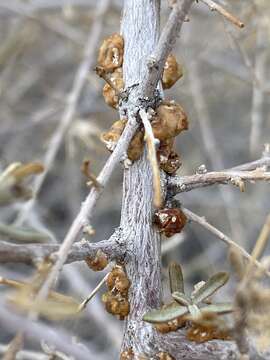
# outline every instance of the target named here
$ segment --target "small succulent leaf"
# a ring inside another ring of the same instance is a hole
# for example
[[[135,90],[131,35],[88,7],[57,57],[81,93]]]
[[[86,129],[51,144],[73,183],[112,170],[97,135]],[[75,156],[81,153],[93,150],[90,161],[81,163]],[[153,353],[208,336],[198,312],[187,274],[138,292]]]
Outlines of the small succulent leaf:
[[[175,262],[171,262],[169,266],[169,272],[170,286],[171,294],[175,292],[180,292],[184,294],[184,286],[183,275],[182,270],[180,264],[179,264]]]
[[[178,292],[173,292],[172,295],[173,299],[179,303],[180,305],[187,306],[192,304],[192,302],[190,298],[186,295],[184,293],[180,292],[176,291]]]
[[[194,304],[197,304],[201,302],[209,297],[221,287],[226,284],[227,280],[228,281],[229,277],[228,273],[224,272],[219,272],[214,275],[207,280],[204,285],[194,292],[192,296],[192,300]]]
[[[189,305],[188,304],[188,309],[193,319],[194,318],[198,318],[201,314],[200,310],[197,305],[193,304]]]
[[[232,303],[218,303],[214,304],[208,305],[202,308],[201,309],[202,314],[204,312],[210,313],[223,314],[230,313],[234,311],[234,307]]]
[[[173,303],[162,309],[153,310],[148,312],[143,316],[143,320],[150,323],[162,323],[167,322],[179,317],[188,313],[188,308],[183,306],[181,306],[176,303]]]

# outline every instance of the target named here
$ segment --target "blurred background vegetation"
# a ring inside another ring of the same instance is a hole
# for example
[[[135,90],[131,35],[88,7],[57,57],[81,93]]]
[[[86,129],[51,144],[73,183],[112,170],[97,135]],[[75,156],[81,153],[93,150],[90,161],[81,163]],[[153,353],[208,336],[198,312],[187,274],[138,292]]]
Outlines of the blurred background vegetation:
[[[269,0],[218,0],[245,23],[244,29],[238,29],[201,3],[195,3],[174,52],[184,69],[184,76],[165,96],[180,103],[189,115],[190,129],[178,138],[177,150],[181,155],[183,166],[178,170],[179,175],[193,174],[200,165],[204,164],[208,170],[219,170],[260,158],[265,144],[269,142],[270,126],[270,68],[270,11]],[[67,96],[72,88],[76,72],[82,60],[84,48],[90,28],[95,18],[96,0],[1,0],[0,8],[0,170],[13,162],[43,161],[45,155],[51,145],[50,141],[57,131],[67,104]],[[99,139],[100,134],[107,129],[118,117],[118,113],[105,104],[102,95],[103,82],[89,67],[89,73],[70,125],[61,140],[61,145],[34,205],[24,221],[26,225],[52,234],[57,241],[61,242],[88,191],[85,178],[80,169],[84,159],[90,159],[92,173],[98,175],[109,153]],[[244,193],[234,186],[203,188],[177,196],[184,206],[205,217],[218,228],[250,251],[269,212],[269,187],[266,183],[248,184]],[[177,260],[182,264],[187,285],[206,278],[215,271],[229,268],[226,247],[211,234],[197,225],[190,224],[180,236],[179,245],[164,254],[164,280],[168,279],[166,268],[170,260]],[[99,294],[88,306],[86,313],[77,320],[58,322],[56,327],[63,329],[90,346],[94,358],[115,359],[121,339],[121,323],[106,314],[102,306]],[[91,241],[107,239],[120,222],[122,169],[119,165],[97,206],[93,223],[95,234]],[[95,286],[105,273],[93,273],[84,263],[66,265],[59,289],[78,299],[83,299]],[[100,39],[118,31],[121,18],[122,1],[111,1],[110,7],[105,16]],[[23,279],[34,271],[26,265],[0,266],[0,275],[16,279]],[[17,203],[0,209],[0,221],[10,225],[25,208],[25,204]],[[5,344],[10,341],[15,329],[0,321],[0,343]],[[162,0],[162,25],[169,14],[168,1]],[[234,287],[232,280],[220,295],[229,297]],[[40,344],[28,339],[25,347],[40,350]]]

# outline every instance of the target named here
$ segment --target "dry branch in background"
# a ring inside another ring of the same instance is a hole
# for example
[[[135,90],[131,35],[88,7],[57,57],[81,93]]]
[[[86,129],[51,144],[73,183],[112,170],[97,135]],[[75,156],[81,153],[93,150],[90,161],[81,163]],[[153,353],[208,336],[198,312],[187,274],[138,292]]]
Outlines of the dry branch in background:
[[[237,166],[233,168],[221,171],[211,172],[207,172],[203,174],[197,174],[189,176],[176,176],[168,178],[168,186],[173,195],[182,192],[187,192],[197,188],[208,186],[216,184],[231,184],[239,187],[241,191],[243,191],[245,182],[249,182],[252,183],[258,181],[269,181],[270,173],[266,171],[270,164],[270,158],[268,154],[260,159],[252,162]]]
[[[216,11],[218,12],[228,20],[240,28],[242,28],[244,27],[244,23],[228,11],[222,7],[222,6],[211,0],[200,0],[204,3],[209,6],[210,10],[212,11]]]

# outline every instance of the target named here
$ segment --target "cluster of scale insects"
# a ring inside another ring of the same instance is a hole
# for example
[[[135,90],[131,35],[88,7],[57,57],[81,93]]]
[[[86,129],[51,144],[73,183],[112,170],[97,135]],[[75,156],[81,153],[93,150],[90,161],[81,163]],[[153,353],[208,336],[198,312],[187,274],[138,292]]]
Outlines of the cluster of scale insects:
[[[174,101],[167,101],[163,100],[158,105],[151,117],[151,124],[154,136],[160,142],[157,151],[157,157],[160,169],[170,176],[174,175],[181,165],[180,158],[174,148],[175,137],[188,128],[188,121],[187,116],[182,107]],[[152,323],[156,330],[161,333],[166,333],[177,330],[182,327],[190,325],[186,335],[188,339],[198,342],[205,341],[215,338],[228,338],[227,332],[223,333],[216,328],[206,322],[203,324],[191,323],[188,312],[198,305],[192,303],[186,304],[186,308],[179,304],[179,299],[173,302],[145,315],[144,320]],[[122,35],[114,34],[104,40],[100,48],[98,56],[98,72],[103,74],[103,78],[107,81],[103,89],[104,100],[110,106],[117,110],[125,87],[122,68],[124,52],[124,41]],[[121,264],[116,264],[111,271],[106,280],[107,292],[101,297],[106,310],[121,320],[128,316],[130,309],[128,294],[130,283],[124,268]],[[153,221],[161,233],[167,237],[171,237],[175,234],[181,232],[187,221],[186,217],[180,208],[166,207],[155,211]],[[170,89],[183,75],[182,68],[177,62],[174,55],[170,54],[166,61],[161,81],[163,89]],[[113,123],[110,129],[101,135],[101,139],[105,144],[109,151],[113,151],[127,123],[127,118],[122,118]],[[139,159],[143,152],[144,146],[144,130],[142,124],[131,140],[127,153],[128,158],[131,162]],[[87,264],[93,271],[102,271],[108,264],[108,258],[102,251],[98,251],[95,257],[86,259]],[[120,360],[131,360],[135,358],[132,348],[124,350],[120,356]],[[160,352],[154,355],[156,360],[174,360],[173,356],[164,352]],[[167,311],[171,312],[169,318],[161,321]],[[143,355],[135,355],[137,359],[146,359]],[[211,324],[214,311],[209,315]],[[223,312],[224,306],[219,308],[218,312]],[[184,313],[178,317],[179,311]],[[186,297],[183,292],[181,296]],[[179,279],[175,283],[183,280]]]
[[[182,107],[174,101],[164,101],[160,102],[151,118],[151,124],[154,136],[159,141],[159,145],[157,149],[157,157],[160,169],[169,175],[174,175],[181,165],[180,158],[174,148],[175,138],[183,131],[188,129],[188,119],[186,114]],[[109,81],[103,88],[103,95],[106,103],[117,110],[119,103],[121,94],[124,90],[124,84],[122,67],[124,50],[124,41],[121,35],[117,34],[113,34],[104,40],[100,48],[98,58],[98,69],[104,73]],[[168,237],[180,232],[186,223],[186,218],[181,209],[175,208],[164,208],[155,212],[154,217],[154,222],[163,234]],[[183,75],[182,67],[178,63],[174,55],[170,54],[166,60],[161,81],[163,89],[170,89]],[[125,117],[114,122],[109,130],[101,135],[101,139],[106,145],[109,151],[113,151],[128,121]],[[130,161],[135,161],[139,159],[143,152],[144,146],[144,128],[141,126],[134,135],[127,151],[127,156]]]

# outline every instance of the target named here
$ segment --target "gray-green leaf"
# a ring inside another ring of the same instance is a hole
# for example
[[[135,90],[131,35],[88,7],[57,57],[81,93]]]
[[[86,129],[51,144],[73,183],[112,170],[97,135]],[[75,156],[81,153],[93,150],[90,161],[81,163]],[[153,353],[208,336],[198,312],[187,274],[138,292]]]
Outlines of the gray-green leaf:
[[[179,292],[184,293],[184,284],[182,271],[181,267],[178,263],[174,262],[171,262],[169,266],[169,272],[170,286],[171,294],[175,292]]]
[[[192,303],[190,298],[188,296],[181,292],[180,292],[177,291],[172,293],[172,297],[181,305],[186,306],[190,305]]]
[[[226,283],[228,281],[229,277],[228,273],[224,272],[219,272],[208,279],[205,284],[196,291],[193,293],[192,298],[193,302],[196,304],[201,302],[210,296]]]
[[[153,310],[147,313],[143,316],[143,320],[150,323],[162,323],[170,321],[175,319],[179,317],[180,316],[184,315],[189,312],[188,311],[187,307],[185,307],[181,306],[176,303],[172,303],[165,308],[156,310]]]
[[[201,312],[208,312],[212,313],[223,314],[230,313],[234,311],[234,307],[232,303],[217,303],[209,305],[208,305],[202,308],[201,307]]]

